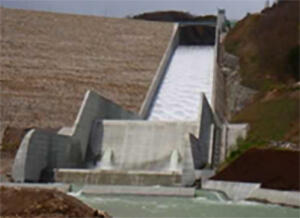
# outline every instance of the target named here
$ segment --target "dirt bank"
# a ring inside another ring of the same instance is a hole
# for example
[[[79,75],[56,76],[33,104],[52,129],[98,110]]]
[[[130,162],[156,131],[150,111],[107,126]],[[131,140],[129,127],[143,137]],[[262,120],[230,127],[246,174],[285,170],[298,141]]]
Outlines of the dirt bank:
[[[90,89],[132,111],[137,112],[142,104],[163,55],[166,49],[173,30],[173,24],[141,21],[130,19],[124,19],[42,12],[0,8],[1,47],[0,62],[1,73],[0,84],[0,108],[1,112],[0,121],[0,129],[6,126],[17,128],[39,127],[44,128],[58,128],[62,126],[71,126],[75,119],[86,90]]]
[[[54,190],[50,190],[35,188],[14,188],[0,187],[0,193],[1,191],[0,200],[0,217],[51,217],[55,218],[60,217],[101,217],[106,218],[110,217],[107,213],[100,211],[95,210],[89,207],[77,199],[73,197],[67,195],[59,191]]]
[[[245,182],[253,182],[262,183],[261,187],[271,189],[300,191],[300,152],[298,151],[279,150],[269,149],[250,149],[231,164],[211,179],[216,180],[234,181]]]

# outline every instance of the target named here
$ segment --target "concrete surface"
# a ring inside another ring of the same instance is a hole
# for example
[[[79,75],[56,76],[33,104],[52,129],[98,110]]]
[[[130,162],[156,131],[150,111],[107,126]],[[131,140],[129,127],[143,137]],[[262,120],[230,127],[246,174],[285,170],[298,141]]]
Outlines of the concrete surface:
[[[80,167],[82,166],[82,155],[80,147],[79,142],[75,140],[68,136],[58,135],[55,133],[48,132],[40,130],[36,130],[32,129],[25,136],[18,151],[13,165],[12,174],[13,179],[17,182],[38,182],[42,180],[47,181],[53,179],[52,169],[59,167],[65,167],[69,168]]]
[[[244,200],[248,198],[254,190],[260,188],[260,184],[258,183],[249,183],[235,182],[219,181],[211,180],[207,180],[202,184],[202,188],[204,189],[211,190],[215,190],[224,192],[228,197],[234,201]]]
[[[139,119],[139,116],[133,113],[124,110],[119,106],[91,91],[87,91],[76,120],[73,127],[64,128],[59,131],[59,133],[36,130],[32,130],[27,133],[23,139],[17,153],[12,170],[12,175],[15,181],[22,182],[28,181],[33,182],[39,182],[42,176],[45,180],[53,178],[53,174],[52,170],[55,168],[66,168],[83,167],[86,161],[86,153],[92,149],[88,146],[92,130],[93,122],[97,119],[110,119],[114,118],[119,119]]]
[[[231,151],[232,151],[237,148],[236,147],[238,139],[244,139],[247,137],[247,133],[249,129],[249,125],[247,123],[231,124],[230,123],[226,125],[226,139],[227,137],[226,146],[227,156],[229,155]]]
[[[255,199],[265,201],[267,201],[271,203],[280,204],[287,204],[285,205],[300,207],[300,193],[296,191],[283,191],[267,189],[260,188],[255,190],[247,197],[250,199]]]
[[[167,48],[161,60],[155,75],[149,88],[145,98],[139,112],[139,114],[143,119],[147,119],[148,116],[152,107],[153,102],[157,94],[158,90],[165,75],[171,59],[176,48],[179,42],[179,39],[178,24],[174,24],[173,31]]]
[[[157,185],[168,186],[181,185],[181,181],[182,177],[180,173],[172,172],[143,171],[132,171],[110,170],[99,170],[77,169],[56,169],[55,172],[55,181],[57,182],[77,184],[86,184],[109,185],[126,185],[149,186]]]
[[[207,165],[216,165],[219,164],[215,162],[219,159],[214,156],[219,155],[219,150],[221,146],[221,139],[222,138],[218,137],[221,130],[219,124],[216,119],[215,115],[206,98],[203,94],[202,97],[200,111],[200,121],[198,137],[196,141],[198,145],[199,151],[199,157],[196,161],[195,169],[200,169]]]
[[[152,196],[166,196],[171,197],[169,196],[176,197],[194,197],[195,195],[195,188],[172,187],[156,186],[114,186],[110,185],[102,186],[89,185],[86,185],[81,189],[81,193],[87,195],[131,195]]]
[[[69,184],[55,183],[44,184],[40,183],[0,183],[0,187],[5,187],[24,188],[34,188],[51,189],[55,189],[61,191],[65,193],[69,192],[71,187]]]
[[[190,158],[185,153],[185,146],[190,146],[185,144],[184,138],[187,133],[195,134],[197,131],[197,123],[183,122],[170,122],[148,121],[115,121],[103,120],[103,139],[100,146],[102,146],[102,152],[108,149],[112,149],[114,159],[113,164],[113,169],[131,170],[170,171],[170,159],[173,151],[178,151],[181,160],[177,170],[178,171],[182,170],[182,162]]]
[[[92,124],[95,119],[140,119],[139,116],[131,112],[127,111],[123,109],[118,105],[104,98],[96,93],[92,91],[88,90],[85,95],[75,122],[73,126],[73,130],[72,137],[80,141],[82,151],[82,155],[85,159],[90,133],[92,128]]]

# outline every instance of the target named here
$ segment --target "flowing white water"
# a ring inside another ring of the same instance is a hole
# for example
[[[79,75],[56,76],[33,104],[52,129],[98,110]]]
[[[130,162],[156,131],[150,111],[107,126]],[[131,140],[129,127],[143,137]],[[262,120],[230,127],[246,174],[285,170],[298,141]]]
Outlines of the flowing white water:
[[[192,121],[197,120],[200,103],[200,93],[203,92],[210,103],[212,91],[213,70],[214,50],[214,46],[178,46],[173,56],[170,64],[155,101],[152,109],[150,113],[149,120],[159,120],[176,121],[180,120],[185,121]]]

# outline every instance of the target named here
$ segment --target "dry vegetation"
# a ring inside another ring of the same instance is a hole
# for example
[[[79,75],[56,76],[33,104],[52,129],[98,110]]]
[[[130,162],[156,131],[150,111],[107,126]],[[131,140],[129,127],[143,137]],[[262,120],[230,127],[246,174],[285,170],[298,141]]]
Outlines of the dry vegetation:
[[[241,140],[238,144],[238,149],[230,154],[228,162],[233,161],[251,147],[269,147],[274,141],[280,143],[287,144],[292,143],[294,148],[300,150],[300,104],[299,61],[299,0],[294,1],[281,1],[269,8],[265,9],[262,13],[249,15],[237,23],[235,27],[227,34],[225,41],[225,46],[227,51],[236,55],[240,58],[240,68],[239,72],[242,78],[242,83],[247,86],[256,89],[258,92],[253,101],[237,114],[233,117],[232,122],[244,122],[249,123],[250,129],[246,140]]]
[[[277,84],[285,84],[289,82],[294,82],[292,76],[297,77],[299,66],[299,53],[293,55],[293,51],[299,50],[299,0],[293,1],[281,1],[259,14],[248,15],[242,20],[237,23],[234,29],[230,31],[225,40],[225,44],[226,50],[240,57],[240,62],[241,68],[240,72],[242,75],[244,84],[253,88],[265,91],[273,88]],[[298,70],[293,66],[289,66],[296,64],[294,60],[295,58],[298,65]],[[294,79],[299,79],[299,77]]]
[[[0,86],[1,126],[3,127],[7,125],[20,128],[36,127],[47,128],[56,128],[61,126],[72,125],[85,92],[88,89],[96,90],[99,94],[121,105],[128,110],[138,112],[155,73],[162,56],[166,48],[173,29],[172,24],[90,16],[81,16],[0,8],[1,14],[1,52],[0,61],[1,65]]]

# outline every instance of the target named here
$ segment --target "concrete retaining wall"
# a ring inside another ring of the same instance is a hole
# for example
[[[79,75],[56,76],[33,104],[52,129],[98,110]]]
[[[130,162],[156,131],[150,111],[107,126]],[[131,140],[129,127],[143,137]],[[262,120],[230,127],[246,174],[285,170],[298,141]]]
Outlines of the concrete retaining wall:
[[[181,174],[173,172],[162,172],[140,171],[131,171],[109,170],[92,170],[78,169],[74,170],[70,169],[59,169],[55,171],[55,181],[58,182],[79,184],[116,185],[137,185],[150,186],[157,185],[168,186],[181,185]]]
[[[87,91],[76,120],[72,128],[64,128],[57,133],[38,130],[33,130],[27,133],[22,142],[16,156],[12,171],[15,181],[22,182],[26,181],[37,182],[43,180],[51,179],[53,176],[52,168],[65,168],[84,167],[86,160],[86,151],[87,153],[93,122],[97,119],[140,119],[139,116],[123,109],[119,106],[91,91]]]
[[[224,76],[220,70],[220,63],[219,59],[220,51],[220,36],[223,30],[223,28],[225,20],[225,15],[223,11],[219,9],[218,13],[216,29],[215,34],[215,46],[214,51],[215,49],[214,55],[215,53],[214,60],[213,80],[212,101],[212,107],[214,111],[217,115],[220,120],[223,121],[225,120],[226,112],[226,107],[225,80]]]
[[[100,186],[88,185],[89,186],[84,186],[81,193],[85,195],[132,195],[151,196],[155,196],[188,197],[194,197],[195,195],[195,188],[172,187],[165,187],[159,186],[161,187],[145,186],[108,186],[109,185],[104,186]]]
[[[195,134],[197,130],[197,123],[187,122],[171,122],[149,121],[115,121],[103,120],[103,138],[101,146],[103,152],[111,148],[113,155],[113,162],[112,164],[114,169],[131,170],[167,171],[170,171],[170,161],[172,152],[177,151],[179,156],[179,159],[184,160],[188,160],[185,147],[191,148],[186,144],[184,136],[190,133]],[[178,170],[182,169],[183,161],[178,166]]]
[[[198,131],[198,123],[194,122],[171,122],[149,121],[139,121],[103,120],[100,134],[101,139],[98,146],[101,151],[101,159],[96,168],[90,171],[75,171],[57,170],[57,181],[64,182],[81,183],[83,182],[95,184],[115,184],[138,185],[148,185],[152,184],[171,185],[177,184],[190,185],[195,181],[194,166],[194,161],[189,134],[196,135]]]
[[[215,190],[220,191],[226,194],[230,199],[235,201],[242,200],[253,200],[267,202],[275,204],[279,204],[291,206],[300,207],[300,195],[298,191],[284,191],[268,189],[260,188],[260,183],[254,183],[234,182],[222,181],[208,180],[202,183],[202,188],[208,190]]]
[[[233,182],[221,181],[207,180],[202,184],[202,188],[204,189],[221,191],[225,193],[229,198],[235,201],[240,200],[244,200],[250,196],[252,192],[260,187],[260,183],[249,183]]]
[[[0,183],[0,187],[5,187],[22,188],[31,188],[52,189],[58,190],[65,193],[66,193],[70,191],[71,187],[69,184],[53,183],[49,184],[33,183]]]
[[[199,169],[203,168],[206,164],[213,165],[217,165],[218,156],[220,152],[219,150],[221,146],[220,129],[220,125],[216,119],[215,115],[212,110],[205,96],[203,94],[202,96],[200,112],[200,117],[198,137],[198,148],[200,149],[199,154],[200,154],[199,158],[195,160],[196,164],[195,169]]]
[[[143,119],[147,119],[148,116],[152,107],[153,102],[157,94],[159,88],[164,77],[168,67],[173,54],[179,42],[179,28],[178,24],[174,24],[173,32],[171,37],[167,48],[162,58],[155,75],[149,88],[143,103],[140,109],[139,114]]]
[[[265,201],[276,204],[280,204],[292,206],[300,207],[300,193],[296,191],[282,191],[266,189],[261,188],[253,191],[248,197],[249,199],[256,200]]]
[[[236,147],[238,139],[245,139],[247,135],[247,133],[249,129],[249,125],[246,123],[242,123],[240,124],[228,124],[225,131],[226,133],[226,156],[228,156],[232,150],[236,149]]]
[[[30,130],[25,136],[17,153],[13,166],[12,173],[13,179],[17,182],[30,182],[47,181],[53,179],[53,175],[52,168],[64,167],[69,168],[77,167],[81,167],[82,163],[82,155],[80,147],[79,142],[75,140],[68,136],[64,136],[49,132],[38,130]]]
[[[82,152],[83,158],[85,158],[91,130],[93,121],[97,119],[140,119],[139,116],[131,112],[125,110],[116,104],[102,97],[96,93],[92,91],[87,91],[73,127],[72,137],[80,141]]]

